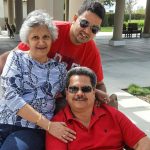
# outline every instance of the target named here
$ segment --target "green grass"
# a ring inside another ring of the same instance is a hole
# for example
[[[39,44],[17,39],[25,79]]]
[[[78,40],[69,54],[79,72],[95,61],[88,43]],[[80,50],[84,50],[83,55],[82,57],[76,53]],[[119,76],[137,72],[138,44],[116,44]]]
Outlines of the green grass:
[[[101,27],[100,31],[103,32],[112,32],[113,31],[113,27]]]
[[[135,84],[131,84],[131,86],[130,84],[127,90],[130,94],[135,95],[139,95],[143,96],[148,95],[150,94],[150,87],[141,87]]]

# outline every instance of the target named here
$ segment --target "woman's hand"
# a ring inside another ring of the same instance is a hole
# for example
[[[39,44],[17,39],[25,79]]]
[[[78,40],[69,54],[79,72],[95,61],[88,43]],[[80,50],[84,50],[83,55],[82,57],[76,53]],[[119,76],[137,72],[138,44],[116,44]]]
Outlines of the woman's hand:
[[[76,132],[69,128],[68,128],[64,122],[51,122],[50,127],[48,132],[55,137],[64,142],[67,143],[70,141],[74,141],[72,140],[76,139]]]

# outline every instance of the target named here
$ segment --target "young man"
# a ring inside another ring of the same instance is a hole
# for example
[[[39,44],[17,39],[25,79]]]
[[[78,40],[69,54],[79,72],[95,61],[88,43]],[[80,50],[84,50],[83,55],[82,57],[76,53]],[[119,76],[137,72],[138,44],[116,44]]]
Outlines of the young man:
[[[85,66],[91,68],[96,74],[98,79],[97,82],[97,88],[102,91],[106,92],[106,88],[104,83],[103,80],[103,73],[100,55],[99,50],[96,46],[96,45],[93,39],[98,31],[99,31],[103,18],[104,20],[105,11],[104,7],[98,2],[90,1],[83,2],[83,3],[78,11],[77,15],[74,16],[73,21],[72,23],[68,22],[56,21],[55,22],[58,28],[59,34],[58,38],[54,43],[51,48],[49,55],[49,57],[50,57],[66,62],[66,63],[69,69],[75,66]],[[21,49],[28,50],[27,46],[22,43],[18,45],[18,48]],[[107,95],[105,94],[101,94],[103,95],[99,95],[99,99],[109,99]],[[0,62],[1,66],[0,70],[2,70],[3,64],[6,57],[4,58],[3,59],[1,55]]]
[[[100,86],[103,91],[105,91],[105,87],[103,83],[103,73],[102,68],[101,61],[98,48],[97,48],[93,39],[98,31],[99,31],[100,26],[104,17],[105,13],[104,7],[99,3],[97,2],[90,2],[92,3],[86,2],[88,3],[84,3],[78,11],[78,14],[74,16],[73,21],[72,23],[68,22],[57,21],[55,22],[58,28],[59,33],[59,37],[58,38],[52,46],[51,51],[50,49],[49,57],[54,57],[58,59],[60,60],[58,61],[65,61],[67,64],[69,69],[73,66],[79,66],[77,65],[86,66],[92,69],[96,74],[98,78],[99,88]],[[20,49],[24,49],[23,44],[21,44],[18,46]]]
[[[66,122],[67,126],[76,131],[76,138],[73,142],[65,143],[60,141],[51,135],[47,134],[46,139],[46,150],[94,150],[123,150],[124,145],[126,144],[132,148],[136,150],[150,150],[150,140],[145,133],[138,128],[124,115],[116,109],[112,107],[102,103],[101,107],[95,107],[95,95],[96,81],[96,77],[95,73],[91,70],[85,67],[77,67],[71,69],[68,73],[66,81],[66,98],[68,105],[56,115],[53,119],[55,121],[62,121]],[[65,138],[69,133],[65,132],[63,136],[61,136]]]

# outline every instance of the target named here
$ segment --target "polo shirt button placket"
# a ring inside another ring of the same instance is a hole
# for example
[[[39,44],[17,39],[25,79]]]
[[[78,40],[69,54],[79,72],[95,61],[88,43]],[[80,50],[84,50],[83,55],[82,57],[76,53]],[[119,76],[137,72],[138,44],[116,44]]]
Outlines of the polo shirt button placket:
[[[81,125],[81,128],[84,129],[84,127],[85,126]]]

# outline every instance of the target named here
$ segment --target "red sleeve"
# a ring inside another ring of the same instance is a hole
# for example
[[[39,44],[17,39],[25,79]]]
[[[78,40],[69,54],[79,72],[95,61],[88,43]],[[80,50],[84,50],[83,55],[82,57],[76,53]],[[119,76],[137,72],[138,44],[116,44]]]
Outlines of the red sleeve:
[[[141,139],[147,135],[141,130],[126,117],[123,113],[119,112],[117,116],[118,121],[121,129],[123,138],[126,144],[127,145],[131,147],[132,147]]]
[[[89,67],[90,68],[95,72],[97,76],[97,80],[98,82],[103,80],[104,76],[103,78],[103,72],[101,59],[101,55],[99,50],[96,46],[95,42],[92,40],[89,42],[91,43],[86,45],[87,48],[86,48],[88,52],[86,55],[85,62],[85,66]]]
[[[47,132],[46,134],[46,138],[45,143],[46,150],[67,150],[67,144],[63,142],[51,135]],[[63,111],[61,111],[57,113],[57,116],[56,114],[52,120],[53,121],[64,121],[64,115]]]
[[[18,45],[18,49],[22,50],[23,51],[28,51],[30,49],[28,45],[22,42],[21,41]]]

